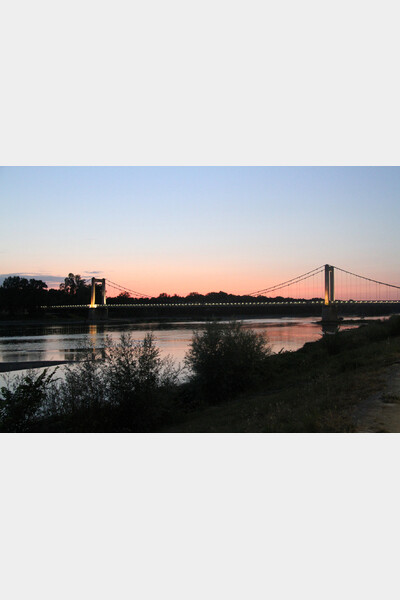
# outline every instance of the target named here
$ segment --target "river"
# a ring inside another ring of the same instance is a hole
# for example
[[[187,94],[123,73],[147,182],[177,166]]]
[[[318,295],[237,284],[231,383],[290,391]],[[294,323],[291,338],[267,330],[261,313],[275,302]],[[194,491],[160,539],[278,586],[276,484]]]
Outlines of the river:
[[[205,322],[188,321],[178,322],[163,323],[144,323],[118,324],[110,323],[99,325],[54,325],[5,328],[0,328],[0,362],[15,362],[52,360],[67,361],[79,360],[83,347],[89,345],[97,349],[104,347],[107,335],[116,342],[122,333],[130,333],[134,340],[141,340],[147,332],[152,332],[162,355],[171,355],[176,363],[182,363],[191,341],[194,330],[204,328]],[[275,318],[247,319],[243,320],[244,327],[266,334],[273,352],[297,350],[307,342],[318,340],[322,334],[322,328],[316,317],[300,318]],[[342,325],[342,329],[357,326],[355,320],[353,324]]]

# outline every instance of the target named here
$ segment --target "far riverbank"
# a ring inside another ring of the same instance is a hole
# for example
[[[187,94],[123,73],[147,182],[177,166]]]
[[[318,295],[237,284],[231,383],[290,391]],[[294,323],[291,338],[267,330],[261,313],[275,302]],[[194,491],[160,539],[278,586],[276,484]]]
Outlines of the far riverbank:
[[[12,317],[3,312],[0,318],[0,329],[16,326],[31,327],[31,326],[94,325],[111,324],[120,325],[147,322],[172,323],[178,321],[206,321],[215,319],[230,320],[300,318],[310,318],[321,319],[322,304],[301,303],[289,305],[269,304],[259,304],[255,302],[253,306],[247,306],[218,304],[210,306],[182,305],[171,306],[153,305],[125,307],[114,307],[108,304],[108,319],[94,321],[89,319],[88,308],[66,309],[51,309],[38,311],[29,315],[16,314]],[[400,304],[372,303],[346,304],[341,302],[338,306],[338,316],[342,319],[387,317],[400,311]]]

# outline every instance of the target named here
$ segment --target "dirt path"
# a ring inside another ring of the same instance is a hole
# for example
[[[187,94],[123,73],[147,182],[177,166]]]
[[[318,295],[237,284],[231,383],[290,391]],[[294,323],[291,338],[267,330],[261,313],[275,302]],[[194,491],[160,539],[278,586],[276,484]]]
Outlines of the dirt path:
[[[388,367],[383,376],[383,383],[382,390],[372,395],[362,404],[357,420],[358,422],[356,432],[400,433],[400,363],[396,363]]]

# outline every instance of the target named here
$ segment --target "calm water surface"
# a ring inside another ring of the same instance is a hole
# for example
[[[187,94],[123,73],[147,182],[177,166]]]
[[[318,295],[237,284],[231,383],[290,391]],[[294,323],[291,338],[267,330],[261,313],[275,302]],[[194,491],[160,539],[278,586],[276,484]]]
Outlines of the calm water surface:
[[[141,340],[147,332],[152,332],[163,355],[170,354],[177,363],[181,363],[189,346],[194,330],[204,328],[204,322],[147,323],[139,323],[119,325],[114,324],[71,326],[66,325],[58,326],[52,325],[39,327],[0,329],[0,362],[13,362],[47,360],[79,360],[83,347],[88,344],[98,349],[104,347],[107,335],[116,342],[122,333],[130,333],[134,340]],[[321,325],[317,323],[317,317],[301,318],[285,318],[276,319],[247,319],[243,321],[245,327],[267,335],[273,352],[297,350],[307,342],[318,340],[322,334]],[[348,328],[357,324],[342,326]]]

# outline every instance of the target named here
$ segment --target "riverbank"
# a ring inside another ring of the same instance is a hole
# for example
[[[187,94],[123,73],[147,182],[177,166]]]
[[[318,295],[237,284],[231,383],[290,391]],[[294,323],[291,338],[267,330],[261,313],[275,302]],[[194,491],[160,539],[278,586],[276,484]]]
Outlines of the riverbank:
[[[185,416],[180,422],[165,428],[164,432],[325,432],[400,432],[400,318],[394,317],[390,321],[370,323],[355,330],[343,331],[308,344],[296,352],[279,354],[271,357],[271,372],[267,382],[256,392],[243,394],[216,406],[209,406]]]
[[[70,363],[74,361],[58,360],[53,360],[49,361],[38,361],[6,362],[0,362],[0,373],[13,372],[13,371],[34,369],[38,368],[53,367],[62,364]]]

